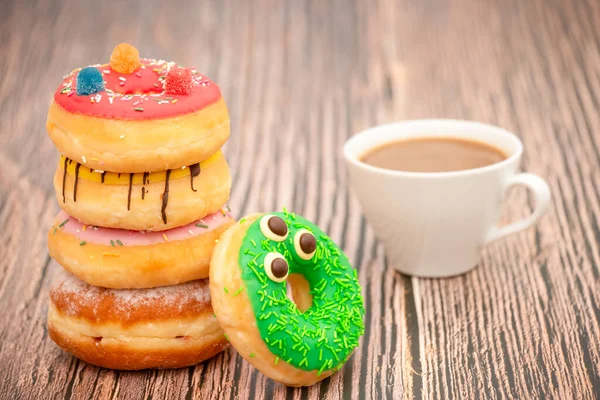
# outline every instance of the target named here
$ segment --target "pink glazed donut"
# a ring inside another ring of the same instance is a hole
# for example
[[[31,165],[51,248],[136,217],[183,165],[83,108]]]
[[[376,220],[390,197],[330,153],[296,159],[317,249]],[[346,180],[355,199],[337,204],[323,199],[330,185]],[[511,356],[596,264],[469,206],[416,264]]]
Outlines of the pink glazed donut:
[[[69,272],[90,285],[116,289],[147,288],[177,284],[208,277],[210,261],[213,249],[221,234],[235,222],[230,213],[223,209],[190,224],[160,232],[150,231],[135,231],[108,228],[86,225],[61,210],[48,234],[48,246],[50,255]]]

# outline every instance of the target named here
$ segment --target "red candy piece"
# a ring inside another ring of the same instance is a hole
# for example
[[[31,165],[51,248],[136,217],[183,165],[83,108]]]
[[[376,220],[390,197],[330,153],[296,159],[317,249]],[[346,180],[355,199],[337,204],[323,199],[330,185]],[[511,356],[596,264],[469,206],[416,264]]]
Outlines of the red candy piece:
[[[178,67],[170,70],[167,74],[165,80],[165,90],[167,94],[182,95],[186,95],[192,93],[193,85],[192,76],[189,70],[185,68]]]

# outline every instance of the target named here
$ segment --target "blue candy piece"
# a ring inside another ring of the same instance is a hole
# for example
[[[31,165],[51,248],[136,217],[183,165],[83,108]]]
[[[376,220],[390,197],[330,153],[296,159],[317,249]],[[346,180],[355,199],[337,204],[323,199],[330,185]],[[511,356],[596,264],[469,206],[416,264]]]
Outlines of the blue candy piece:
[[[79,71],[76,80],[76,91],[77,95],[81,96],[95,94],[105,90],[104,84],[103,77],[101,73],[97,68],[93,67],[85,67]]]

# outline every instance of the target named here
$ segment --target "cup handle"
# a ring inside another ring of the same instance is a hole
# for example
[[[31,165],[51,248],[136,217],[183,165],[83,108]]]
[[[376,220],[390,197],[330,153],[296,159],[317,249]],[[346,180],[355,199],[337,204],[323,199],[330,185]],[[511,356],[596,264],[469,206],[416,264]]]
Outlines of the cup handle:
[[[536,175],[528,173],[522,173],[513,176],[508,179],[505,185],[505,190],[514,185],[523,185],[532,191],[535,197],[535,207],[531,215],[524,219],[500,228],[495,226],[490,230],[485,239],[485,244],[489,243],[500,238],[523,230],[535,224],[545,213],[550,205],[551,195],[549,187],[545,180]]]

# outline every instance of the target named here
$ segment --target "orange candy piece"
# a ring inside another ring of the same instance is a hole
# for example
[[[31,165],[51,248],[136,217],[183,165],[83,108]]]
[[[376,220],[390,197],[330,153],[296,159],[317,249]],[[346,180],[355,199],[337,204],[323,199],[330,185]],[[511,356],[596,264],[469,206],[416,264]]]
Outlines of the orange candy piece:
[[[110,60],[110,67],[114,70],[120,73],[126,74],[130,74],[140,67],[140,63],[139,52],[136,48],[127,43],[119,43],[114,49],[111,55]]]

